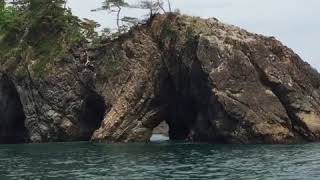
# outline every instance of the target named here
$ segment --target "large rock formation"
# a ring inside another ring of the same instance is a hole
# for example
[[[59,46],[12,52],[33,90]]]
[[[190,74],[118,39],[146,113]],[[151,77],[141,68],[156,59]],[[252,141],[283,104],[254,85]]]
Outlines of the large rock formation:
[[[0,143],[4,137],[12,137],[13,131],[25,132],[13,141],[24,139],[34,142],[88,140],[103,142],[145,142],[150,140],[153,129],[165,121],[169,127],[169,135],[171,140],[204,141],[215,143],[295,143],[309,141],[318,141],[320,137],[320,75],[291,50],[273,38],[250,33],[237,27],[224,24],[215,19],[204,19],[170,14],[156,16],[146,24],[135,27],[128,33],[115,40],[107,41],[99,47],[92,48],[78,47],[72,50],[69,55],[48,65],[45,73],[40,76],[28,68],[31,64],[21,63],[20,68],[28,69],[26,75],[21,75],[17,69],[11,70],[2,66],[2,77],[0,81],[0,129],[6,129],[0,133]],[[7,87],[12,89],[9,94]]]

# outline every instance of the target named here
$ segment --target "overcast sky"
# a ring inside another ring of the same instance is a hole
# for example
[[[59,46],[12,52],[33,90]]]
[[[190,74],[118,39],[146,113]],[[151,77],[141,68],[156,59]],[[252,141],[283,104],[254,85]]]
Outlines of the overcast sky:
[[[320,0],[171,0],[173,9],[178,8],[185,14],[204,17],[216,17],[221,21],[239,26],[253,32],[270,36],[274,36],[299,54],[303,59],[311,64],[319,70],[320,70]],[[90,10],[99,7],[103,0],[69,0],[69,5],[72,9],[74,14],[82,18],[86,18],[96,20],[105,27],[114,27],[115,24],[114,17],[106,16],[107,12],[90,12]],[[144,13],[137,10],[131,10],[124,13],[130,16],[138,16]],[[138,1],[132,0],[128,1],[133,3]]]

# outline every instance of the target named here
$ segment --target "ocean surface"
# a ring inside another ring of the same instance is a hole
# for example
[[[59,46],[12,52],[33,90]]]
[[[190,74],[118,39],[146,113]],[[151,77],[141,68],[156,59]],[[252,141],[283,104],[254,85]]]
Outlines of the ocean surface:
[[[154,180],[163,179],[216,179],[220,180],[229,179],[242,179],[246,180],[251,179],[295,179],[299,180],[304,179],[309,180],[320,179],[320,144],[286,145],[223,145],[201,144],[176,143],[165,141],[167,142],[156,142],[145,144],[99,144],[83,142],[77,143],[28,144],[20,145],[0,145],[0,180],[13,179],[29,179],[33,180],[42,179],[64,180],[65,179],[88,179],[92,180],[119,179],[150,179]]]

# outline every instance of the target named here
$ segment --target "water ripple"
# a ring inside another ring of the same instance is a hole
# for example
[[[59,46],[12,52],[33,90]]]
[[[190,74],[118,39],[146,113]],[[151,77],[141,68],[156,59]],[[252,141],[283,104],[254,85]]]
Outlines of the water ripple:
[[[304,179],[312,180],[320,179],[320,155],[320,144],[288,145],[221,145],[170,143],[141,144],[107,144],[73,143],[43,144],[13,145],[0,145],[0,179],[85,179],[131,179],[217,179],[221,180],[226,179]]]

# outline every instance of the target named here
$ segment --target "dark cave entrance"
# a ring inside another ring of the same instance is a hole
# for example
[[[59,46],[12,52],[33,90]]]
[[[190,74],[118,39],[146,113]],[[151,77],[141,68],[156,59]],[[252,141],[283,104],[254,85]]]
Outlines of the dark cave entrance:
[[[174,67],[170,71],[174,73],[168,73],[165,69],[160,76],[159,85],[158,89],[159,89],[158,95],[161,106],[164,107],[160,115],[161,119],[165,120],[168,125],[168,135],[171,141],[208,141],[211,139],[212,129],[212,124],[210,121],[214,115],[211,113],[217,114],[214,109],[217,108],[209,108],[213,110],[207,110],[209,106],[218,107],[218,106],[212,103],[212,88],[208,82],[208,75],[202,70],[200,62],[194,61],[190,68],[181,65]]]
[[[100,126],[102,121],[103,121],[105,114],[110,108],[106,103],[103,97],[95,92],[89,92],[86,96],[82,105],[79,121],[80,123],[81,137],[82,135],[81,140],[85,140],[86,141],[90,139],[94,131],[98,129]]]
[[[165,73],[159,76],[163,78],[159,82],[159,98],[160,104],[165,107],[160,116],[163,118],[168,125],[168,135],[170,140],[179,141],[192,141],[194,134],[194,125],[196,121],[198,113],[197,107],[197,103],[192,92],[192,85],[190,75],[184,67],[178,67],[178,75],[173,76]]]
[[[170,140],[182,141],[187,140],[192,140],[193,138],[193,126],[195,122],[197,115],[197,113],[194,100],[185,96],[180,94],[176,94],[175,98],[171,100],[171,102],[166,113],[166,123],[168,124],[169,128],[169,136]]]
[[[13,143],[21,143],[26,142],[28,137],[27,134],[27,130],[25,126],[25,116],[20,98],[16,88],[14,84],[11,80],[8,75],[4,74],[0,76],[0,143],[4,143],[8,144]]]

